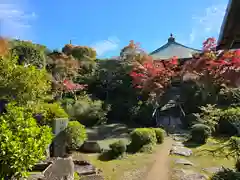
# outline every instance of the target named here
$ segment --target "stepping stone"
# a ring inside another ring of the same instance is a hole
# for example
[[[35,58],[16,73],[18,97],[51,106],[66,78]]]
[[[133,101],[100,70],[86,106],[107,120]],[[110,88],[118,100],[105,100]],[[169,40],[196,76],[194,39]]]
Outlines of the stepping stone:
[[[176,141],[186,141],[188,139],[185,137],[174,137],[172,138]]]
[[[205,180],[209,179],[207,176],[199,173],[196,173],[192,174],[186,175],[179,180]]]
[[[181,142],[176,142],[171,145],[173,146],[184,147],[184,144]]]
[[[208,168],[203,168],[203,171],[210,173],[216,173],[224,169],[221,167],[210,167]]]
[[[178,169],[174,169],[173,174],[174,172],[174,177],[175,177],[179,180],[206,180],[210,178],[205,175],[195,172],[191,170]]]
[[[185,159],[177,159],[176,161],[175,159],[175,164],[179,164],[186,165],[193,166],[193,163]]]
[[[192,150],[188,148],[184,147],[179,147],[175,146],[171,148],[173,149],[170,150],[170,154],[173,154],[183,156],[188,157],[192,155]]]

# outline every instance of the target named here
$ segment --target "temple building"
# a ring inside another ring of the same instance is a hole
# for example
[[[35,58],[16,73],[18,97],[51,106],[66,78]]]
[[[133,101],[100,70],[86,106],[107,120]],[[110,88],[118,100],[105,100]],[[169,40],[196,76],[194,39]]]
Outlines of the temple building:
[[[168,37],[168,42],[159,48],[149,54],[155,60],[167,60],[175,56],[182,60],[186,60],[191,59],[193,54],[199,53],[202,51],[192,48],[188,47],[179,43],[175,41],[175,39],[172,34],[171,34],[169,38]]]
[[[218,50],[231,49],[236,49],[240,48],[240,23],[239,19],[240,15],[240,0],[229,0],[224,19],[221,27],[217,45],[218,45],[217,48]]]

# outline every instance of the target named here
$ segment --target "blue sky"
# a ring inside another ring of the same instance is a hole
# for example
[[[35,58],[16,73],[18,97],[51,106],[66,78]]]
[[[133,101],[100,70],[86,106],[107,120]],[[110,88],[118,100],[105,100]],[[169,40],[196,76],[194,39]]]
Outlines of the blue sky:
[[[201,48],[202,41],[206,38],[212,36],[217,38],[224,15],[228,0],[154,0],[120,0],[97,0],[93,1],[71,0],[0,0],[0,33],[5,36],[31,40],[34,42],[46,45],[51,49],[59,49],[71,39],[74,44],[91,46],[97,50],[99,57],[106,57],[117,56],[121,48],[128,44],[129,40],[133,40],[140,43],[141,47],[149,53],[164,44],[172,32],[177,41],[185,45],[195,48]]]

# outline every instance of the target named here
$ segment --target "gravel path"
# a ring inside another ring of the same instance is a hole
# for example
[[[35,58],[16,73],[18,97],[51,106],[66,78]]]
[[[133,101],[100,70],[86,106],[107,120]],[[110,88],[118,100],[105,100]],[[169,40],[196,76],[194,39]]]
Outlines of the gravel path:
[[[145,179],[146,180],[169,180],[170,178],[169,165],[170,160],[169,156],[169,152],[171,148],[174,141],[173,140],[169,138],[165,138],[165,140],[163,144],[160,148],[156,153],[154,156],[155,157],[155,161],[151,168],[149,170]]]

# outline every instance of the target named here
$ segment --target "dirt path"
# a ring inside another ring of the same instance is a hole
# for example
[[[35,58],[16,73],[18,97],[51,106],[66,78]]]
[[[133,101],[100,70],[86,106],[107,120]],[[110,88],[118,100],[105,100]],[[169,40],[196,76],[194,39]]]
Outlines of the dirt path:
[[[154,164],[152,166],[148,172],[148,173],[145,179],[148,180],[169,180],[169,173],[170,175],[169,169],[170,163],[169,165],[170,160],[169,156],[169,152],[172,146],[173,142],[173,140],[169,138],[165,138],[165,140],[163,144],[159,149],[154,156],[155,160]]]

